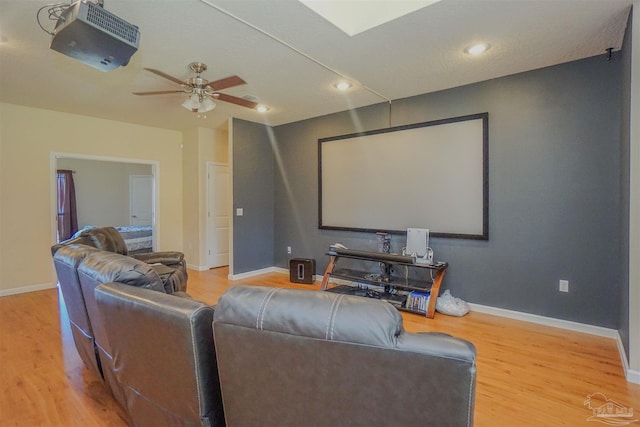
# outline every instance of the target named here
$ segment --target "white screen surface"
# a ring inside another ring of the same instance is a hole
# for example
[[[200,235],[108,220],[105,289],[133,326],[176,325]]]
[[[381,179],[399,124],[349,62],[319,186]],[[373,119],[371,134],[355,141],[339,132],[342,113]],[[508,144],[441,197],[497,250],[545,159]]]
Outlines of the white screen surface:
[[[319,140],[320,164],[320,227],[329,229],[376,230],[403,232],[408,228],[429,228],[433,235],[456,237],[487,238],[487,170],[486,159],[488,114],[482,114],[445,120]]]

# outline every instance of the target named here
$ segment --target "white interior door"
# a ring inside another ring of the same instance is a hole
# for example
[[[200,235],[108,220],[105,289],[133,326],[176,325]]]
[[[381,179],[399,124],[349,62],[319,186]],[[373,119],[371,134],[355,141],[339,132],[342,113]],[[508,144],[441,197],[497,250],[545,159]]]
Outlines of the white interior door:
[[[129,175],[130,199],[130,226],[148,226],[152,225],[153,217],[153,175]]]
[[[212,268],[229,265],[229,240],[230,204],[231,200],[230,193],[230,177],[229,166],[225,165],[209,163],[207,167],[207,260],[208,268]]]

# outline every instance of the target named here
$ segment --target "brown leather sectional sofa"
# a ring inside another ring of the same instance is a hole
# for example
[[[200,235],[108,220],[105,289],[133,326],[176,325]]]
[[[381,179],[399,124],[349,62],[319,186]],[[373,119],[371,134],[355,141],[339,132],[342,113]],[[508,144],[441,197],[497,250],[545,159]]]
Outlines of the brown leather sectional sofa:
[[[55,252],[54,259],[78,352],[89,368],[103,377],[106,385],[127,412],[133,426],[178,426],[187,425],[247,427],[262,426],[469,426],[473,424],[476,375],[474,346],[467,341],[437,333],[413,334],[404,331],[400,314],[386,302],[330,293],[254,286],[234,286],[225,293],[215,307],[193,299],[183,292],[167,293],[157,274],[148,264],[123,255],[102,251],[83,245],[68,245]]]
[[[94,247],[101,250],[129,256],[152,266],[160,276],[166,291],[170,293],[178,291],[186,291],[187,281],[188,275],[183,252],[171,251],[140,253],[130,254],[124,239],[120,233],[113,227],[95,227],[83,231],[72,238],[51,247],[53,256],[60,247],[76,244],[80,244]]]

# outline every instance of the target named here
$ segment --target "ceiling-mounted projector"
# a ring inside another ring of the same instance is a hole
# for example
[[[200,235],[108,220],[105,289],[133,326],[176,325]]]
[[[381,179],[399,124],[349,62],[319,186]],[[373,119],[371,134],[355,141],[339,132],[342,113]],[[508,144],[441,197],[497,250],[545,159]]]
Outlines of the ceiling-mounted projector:
[[[83,0],[69,5],[60,15],[54,29],[50,48],[102,71],[110,71],[120,66],[126,66],[132,56],[137,50],[139,46],[140,33],[138,27],[129,23],[104,9],[101,5]]]

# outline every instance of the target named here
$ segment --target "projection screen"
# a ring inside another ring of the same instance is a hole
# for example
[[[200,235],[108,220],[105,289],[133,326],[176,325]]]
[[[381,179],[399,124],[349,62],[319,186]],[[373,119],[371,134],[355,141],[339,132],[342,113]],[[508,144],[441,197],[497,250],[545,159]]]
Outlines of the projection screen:
[[[318,139],[319,161],[319,229],[405,233],[407,228],[428,228],[432,236],[488,240],[488,112],[472,115]]]

